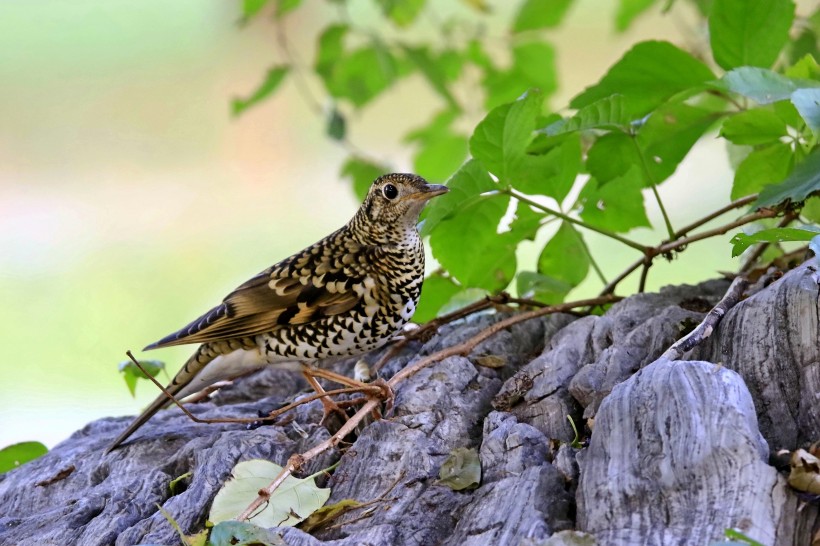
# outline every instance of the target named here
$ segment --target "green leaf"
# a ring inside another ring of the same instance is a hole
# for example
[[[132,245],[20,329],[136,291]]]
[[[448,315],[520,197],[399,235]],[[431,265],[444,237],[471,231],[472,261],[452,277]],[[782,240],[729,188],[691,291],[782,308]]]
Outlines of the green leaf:
[[[548,28],[556,27],[562,20],[573,0],[526,0],[519,9],[514,22],[512,29],[514,33],[530,30]]]
[[[414,172],[428,179],[433,181],[446,179],[459,169],[466,159],[468,150],[468,142],[466,137],[455,133],[450,130],[449,126],[459,114],[453,110],[448,110],[436,115],[427,126],[413,131],[404,137],[405,142],[417,142],[419,147],[414,159]]]
[[[238,463],[232,471],[232,478],[227,481],[215,496],[208,518],[211,522],[218,523],[235,519],[257,495],[259,490],[267,487],[277,476],[283,468],[266,460],[254,459]],[[316,486],[313,478],[297,479],[289,476],[272,495],[262,511],[254,515],[254,522],[263,527],[292,526],[302,521],[324,504],[330,496],[330,489],[321,489]]]
[[[467,157],[468,147],[468,140],[464,135],[453,134],[448,132],[440,135],[428,141],[421,147],[413,158],[414,172],[429,180],[444,180],[452,173],[458,170]]]
[[[760,192],[764,187],[781,182],[787,177],[793,166],[794,155],[789,145],[778,142],[767,146],[753,150],[739,165],[736,170],[731,195],[732,200],[738,199],[744,196]]]
[[[325,82],[327,88],[331,95],[338,98],[347,98],[357,107],[363,106],[390,86],[396,80],[398,68],[391,54],[380,44],[375,42],[370,46],[366,46],[356,50],[343,57],[332,69],[330,76]]]
[[[439,483],[447,486],[456,491],[476,488],[480,483],[482,473],[480,459],[477,450],[470,448],[465,448],[455,448],[448,456],[441,466],[439,474],[440,479]]]
[[[420,300],[412,320],[417,323],[424,323],[436,317],[440,309],[457,293],[463,289],[450,279],[441,275],[435,274],[426,278],[423,284]]]
[[[618,9],[616,14],[615,25],[617,31],[622,32],[630,26],[634,19],[651,7],[655,2],[655,0],[620,0]]]
[[[811,197],[805,201],[804,205],[800,213],[807,219],[812,222],[816,223],[820,223],[820,197]],[[817,254],[820,256],[820,253]]]
[[[663,105],[653,112],[639,131],[636,142],[642,151],[643,158],[652,180],[646,180],[647,185],[653,183],[658,184],[671,176],[692,147],[715,122],[721,114],[682,103],[672,102]]]
[[[788,100],[783,100],[772,103],[772,107],[776,115],[789,126],[794,128],[797,130],[802,132],[805,126],[805,123],[793,104]]]
[[[524,160],[527,147],[533,137],[535,118],[540,112],[541,97],[537,94],[528,94],[519,100],[496,107],[478,124],[470,141],[470,150],[474,158],[480,161],[491,172],[502,181],[508,182],[515,178]]]
[[[119,363],[118,368],[119,372],[123,373],[123,378],[132,396],[135,396],[135,392],[137,381],[141,379],[149,379],[130,359]],[[157,360],[138,360],[139,363],[151,377],[156,377],[165,367],[164,362]]]
[[[733,246],[732,253],[732,257],[736,257],[743,253],[747,248],[753,244],[766,242],[771,243],[794,241],[811,241],[820,232],[820,228],[810,227],[808,225],[805,229],[793,228],[774,228],[762,230],[750,235],[743,233],[738,233],[732,238],[730,242]]]
[[[597,101],[581,109],[572,117],[554,122],[540,131],[548,136],[556,136],[564,133],[594,129],[615,129],[626,130],[633,118],[626,110],[623,95],[615,94]]]
[[[637,117],[644,115],[673,96],[684,91],[689,91],[714,78],[714,74],[702,63],[670,43],[661,41],[639,42],[617,62],[598,83],[588,88],[572,100],[570,104],[572,108],[580,109],[597,101],[615,94],[623,95],[625,103],[624,108],[631,115]]]
[[[381,7],[383,14],[399,27],[406,27],[413,23],[424,6],[426,0],[376,0],[376,3]]]
[[[641,165],[642,161],[632,137],[624,133],[616,132],[604,135],[596,140],[588,151],[586,167],[590,174],[602,184],[625,174],[636,165]],[[643,173],[640,178],[644,181]]]
[[[515,45],[512,51],[513,61],[513,71],[521,81],[519,87],[520,91],[514,96],[518,96],[530,88],[536,88],[543,96],[547,96],[557,89],[557,79],[555,65],[555,53],[553,48],[545,42],[537,41]]]
[[[554,305],[563,302],[566,296],[571,290],[573,286],[566,282],[548,276],[533,272],[523,271],[518,273],[516,280],[517,282],[517,292],[519,297],[536,300],[550,305]]]
[[[741,66],[769,67],[775,62],[781,49],[788,39],[788,35],[794,16],[795,6],[791,0],[714,0],[709,19],[709,32],[713,55],[718,65],[727,70]]]
[[[0,474],[7,472],[43,455],[49,451],[41,442],[30,441],[28,442],[23,442],[10,445],[0,450]]]
[[[486,290],[475,288],[468,288],[462,290],[454,295],[438,312],[439,316],[445,315],[463,308],[464,307],[482,299],[490,294]]]
[[[558,230],[542,250],[538,260],[538,272],[557,280],[562,281],[574,287],[581,283],[587,276],[590,266],[588,253],[584,242],[580,234],[567,222],[562,222]]]
[[[259,87],[247,98],[236,98],[232,100],[231,107],[233,116],[238,116],[246,110],[264,100],[275,92],[282,82],[289,71],[289,66],[279,66],[271,68],[268,72],[265,79]]]
[[[796,60],[794,64],[786,69],[784,73],[788,77],[800,80],[815,80],[820,79],[820,67],[812,54],[807,54],[804,56]]]
[[[421,227],[420,232],[422,236],[429,236],[442,221],[451,217],[461,209],[468,207],[482,198],[481,194],[498,188],[482,164],[475,160],[470,160],[461,167],[449,180],[446,184],[450,190],[448,193],[436,198],[426,209],[427,213]]]
[[[820,49],[818,49],[818,34],[814,29],[804,28],[800,32],[796,38],[787,43],[788,60],[792,63],[796,63],[808,57],[820,58]],[[788,75],[795,77],[802,77],[792,74]]]
[[[326,83],[331,80],[334,68],[341,61],[344,51],[344,39],[349,29],[347,25],[340,25],[331,25],[324,29],[319,38],[314,65],[315,71]]]
[[[755,208],[771,207],[782,203],[787,200],[794,202],[802,202],[808,197],[820,192],[820,149],[815,149],[804,161],[796,165],[787,179],[779,184],[765,187],[761,192],[757,201],[754,205]]]
[[[512,51],[513,65],[507,70],[496,70],[487,56],[479,59],[475,58],[484,54],[480,50],[473,52],[473,62],[480,61],[485,71],[485,76],[483,84],[487,94],[484,106],[489,110],[499,105],[515,100],[529,89],[536,89],[546,96],[554,92],[557,87],[557,81],[554,50],[550,45],[544,42],[531,42],[514,46]]]
[[[535,237],[543,222],[546,216],[543,212],[534,209],[524,202],[518,202],[513,220],[510,223],[509,232],[504,235],[517,242],[528,240],[534,241]]]
[[[243,20],[246,22],[252,18],[267,4],[268,0],[242,0],[242,8]]]
[[[531,195],[545,195],[553,198],[559,203],[563,201],[571,189],[581,168],[581,141],[578,133],[570,136],[543,155],[525,155],[509,182],[518,190]]]
[[[280,19],[300,6],[303,0],[277,0],[277,5],[275,15],[277,19]]]
[[[194,474],[191,471],[184,473],[173,479],[169,483],[169,491],[172,496],[178,494],[177,490],[182,486],[180,485]]]
[[[756,145],[772,143],[787,135],[787,124],[773,111],[762,107],[741,112],[730,117],[725,120],[720,131],[720,135],[733,143],[741,145]]]
[[[493,293],[506,287],[512,278],[516,269],[515,244],[507,237],[499,236],[498,226],[508,207],[509,200],[507,196],[496,195],[480,197],[467,204],[461,204],[455,214],[440,222],[440,227],[434,230],[430,237],[430,244],[433,255],[439,262],[462,286],[481,288]]]
[[[723,88],[751,99],[760,104],[767,104],[790,98],[791,94],[798,88],[795,81],[767,69],[752,67],[741,67],[733,70],[724,75],[719,82]]]
[[[344,47],[344,40],[349,30],[346,25],[331,25],[324,30],[320,36],[314,65],[316,73],[320,76],[330,95],[337,98],[346,98],[357,107],[361,107],[391,85],[399,75],[399,65],[381,41],[373,39],[369,45],[347,52]]]
[[[596,227],[617,232],[626,232],[637,227],[651,227],[646,212],[642,190],[644,186],[644,181],[640,169],[637,165],[633,165],[626,173],[603,184],[594,178],[590,179],[579,194],[578,203],[581,208],[579,216],[585,222]]]
[[[486,0],[461,0],[462,3],[470,7],[476,11],[483,14],[487,14],[492,11],[490,6]]]
[[[441,97],[445,99],[452,109],[459,109],[458,104],[455,98],[450,91],[448,85],[449,76],[445,70],[445,66],[437,62],[432,57],[427,47],[413,47],[405,46],[403,49],[407,57],[416,65],[427,80],[430,85]]]
[[[798,89],[793,92],[791,96],[791,101],[806,123],[816,136],[820,136],[820,89],[815,88],[809,89]]]
[[[735,529],[727,528],[724,532],[725,537],[732,540],[723,544],[738,544],[742,546],[764,546],[763,544],[749,537],[743,533]]]
[[[375,179],[391,170],[386,166],[377,164],[362,158],[354,156],[350,156],[343,165],[340,173],[343,178],[349,178],[352,182],[355,195],[361,201],[363,201]]]
[[[344,140],[346,133],[346,121],[342,114],[335,108],[333,108],[328,117],[326,132],[329,137],[338,141]]]
[[[670,102],[655,110],[647,119],[635,137],[621,132],[613,132],[600,137],[588,151],[587,168],[591,175],[602,185],[615,178],[623,176],[635,165],[644,166],[640,173],[645,186],[661,183],[672,174],[691,148],[721,114],[678,102]]]
[[[214,526],[211,532],[209,543],[210,546],[287,546],[287,544],[278,533],[247,522],[231,521],[223,521]]]

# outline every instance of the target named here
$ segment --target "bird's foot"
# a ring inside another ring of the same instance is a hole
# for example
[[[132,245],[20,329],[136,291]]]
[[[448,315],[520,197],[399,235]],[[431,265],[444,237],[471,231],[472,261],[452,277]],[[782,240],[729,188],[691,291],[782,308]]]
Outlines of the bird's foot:
[[[348,415],[339,405],[327,396],[324,396],[319,399],[321,401],[323,408],[323,415],[319,424],[323,425],[327,424],[334,414],[339,416],[343,423],[348,422]]]

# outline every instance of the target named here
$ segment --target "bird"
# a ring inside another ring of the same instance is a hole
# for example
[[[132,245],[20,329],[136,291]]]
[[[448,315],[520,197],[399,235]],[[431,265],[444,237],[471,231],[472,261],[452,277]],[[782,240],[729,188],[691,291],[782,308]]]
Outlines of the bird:
[[[200,344],[165,389],[178,400],[225,379],[269,365],[302,364],[307,378],[314,388],[321,389],[313,377],[319,373],[308,364],[327,358],[362,354],[385,345],[413,316],[420,294],[424,276],[424,247],[417,228],[421,211],[429,200],[450,191],[445,185],[433,184],[414,174],[393,173],[380,176],[372,183],[362,204],[348,223],[314,244],[264,270],[228,294],[222,302],[183,328],[144,348],[150,350],[185,344]],[[163,392],[108,446],[108,453],[123,443],[158,411],[171,403]]]

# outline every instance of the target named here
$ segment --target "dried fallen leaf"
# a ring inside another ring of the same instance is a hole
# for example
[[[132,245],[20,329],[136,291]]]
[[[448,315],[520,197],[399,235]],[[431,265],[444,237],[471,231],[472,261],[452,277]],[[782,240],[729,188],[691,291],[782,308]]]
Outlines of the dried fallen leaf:
[[[441,466],[439,475],[440,477],[439,483],[449,486],[452,489],[457,491],[476,487],[480,484],[481,478],[481,466],[478,453],[475,449],[467,448],[455,448]]]
[[[789,485],[798,490],[814,494],[820,494],[820,459],[802,449],[798,449],[792,453],[790,462],[791,468],[790,474],[788,480]]]
[[[324,526],[329,522],[347,512],[364,505],[355,499],[344,499],[339,502],[321,507],[302,522],[299,527],[303,531],[310,533],[319,528]]]
[[[286,542],[276,533],[253,524],[235,521],[225,521],[217,525],[212,529],[209,544],[212,546],[287,546]]]
[[[502,367],[506,365],[507,361],[506,357],[499,355],[486,355],[484,356],[480,356],[475,358],[475,363],[480,366],[493,369]]]

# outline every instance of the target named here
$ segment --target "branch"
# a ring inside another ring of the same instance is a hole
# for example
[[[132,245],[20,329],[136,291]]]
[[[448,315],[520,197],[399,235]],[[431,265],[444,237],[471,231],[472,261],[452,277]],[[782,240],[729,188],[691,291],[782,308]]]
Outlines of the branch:
[[[605,295],[600,297],[546,307],[514,315],[491,325],[467,340],[457,345],[443,349],[420,359],[416,363],[401,370],[386,382],[393,389],[403,381],[425,368],[450,356],[463,356],[468,354],[479,344],[500,331],[521,322],[550,314],[567,311],[575,308],[602,305],[618,301],[622,298],[610,295]],[[380,400],[370,399],[332,436],[304,453],[292,455],[282,470],[268,487],[259,491],[259,495],[236,519],[240,521],[249,520],[259,507],[266,503],[272,494],[285,480],[309,461],[325,451],[337,445],[349,434],[375,409],[381,404]]]
[[[366,385],[362,387],[350,387],[331,390],[306,396],[273,411],[268,415],[264,417],[243,418],[239,417],[233,418],[229,417],[217,418],[200,418],[191,413],[185,406],[159,382],[153,376],[149,374],[134,356],[129,349],[126,354],[145,376],[153,382],[171,402],[181,409],[184,414],[194,422],[203,424],[236,423],[249,424],[273,420],[294,408],[321,398],[342,394],[366,392],[378,396],[383,392],[383,388],[376,385]]]
[[[620,242],[642,252],[646,251],[647,247],[608,230],[594,226],[572,217],[554,209],[545,206],[532,200],[525,195],[511,188],[498,189],[498,194],[506,194],[546,213],[559,218],[567,222],[600,234]]]
[[[675,238],[675,232],[657,189],[657,184],[649,169],[647,161],[643,151],[637,142],[637,138],[635,134],[629,134],[634,147],[641,161],[641,166],[661,212],[668,233],[670,238]]]
[[[645,256],[635,261],[619,275],[603,288],[601,295],[613,293],[618,284],[640,267],[645,265],[647,259],[651,262],[654,258],[680,249],[694,242],[724,234],[728,231],[763,218],[771,218],[780,213],[777,209],[766,209],[744,216],[737,220],[716,228],[687,237],[681,237],[673,241],[663,243],[655,247],[648,247]],[[708,216],[714,217],[714,213]]]
[[[698,228],[712,220],[726,213],[750,203],[756,200],[759,194],[754,194],[736,200],[721,208],[713,212],[678,230],[675,234],[675,239],[685,236],[689,232]]]
[[[746,278],[738,275],[734,280],[724,296],[713,309],[709,312],[701,323],[690,333],[676,342],[661,355],[660,359],[676,360],[711,336],[715,328],[729,310],[738,303],[749,284]]]

